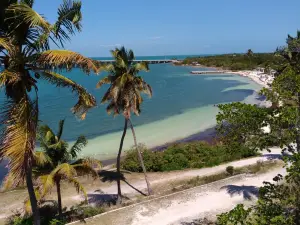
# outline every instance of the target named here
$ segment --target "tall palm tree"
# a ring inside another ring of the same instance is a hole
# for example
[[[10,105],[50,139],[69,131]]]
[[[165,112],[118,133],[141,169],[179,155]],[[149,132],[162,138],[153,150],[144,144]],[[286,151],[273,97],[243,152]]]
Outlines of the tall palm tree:
[[[4,64],[4,68],[0,69],[0,87],[4,87],[7,99],[1,112],[0,119],[1,129],[3,129],[0,141],[0,159],[7,158],[9,162],[10,175],[14,177],[14,182],[16,185],[25,179],[30,199],[35,225],[39,225],[40,221],[36,198],[34,191],[32,180],[32,166],[34,159],[34,154],[38,116],[38,90],[37,85],[38,79],[43,79],[58,87],[67,87],[78,94],[78,102],[73,108],[74,113],[84,118],[86,111],[96,104],[94,97],[87,92],[84,88],[73,81],[57,73],[59,71],[64,69],[69,71],[75,65],[86,73],[90,73],[91,71],[98,72],[97,63],[75,52],[64,50],[50,50],[50,41],[62,48],[64,41],[69,40],[70,36],[81,30],[81,1],[64,0],[58,10],[58,16],[57,20],[54,24],[50,24],[44,17],[36,12],[33,8],[34,0],[0,0],[0,64]]]
[[[40,199],[43,199],[56,185],[58,204],[58,213],[60,218],[62,218],[61,182],[64,180],[74,185],[78,192],[81,191],[87,200],[87,195],[85,189],[76,177],[79,175],[91,175],[95,178],[99,177],[94,167],[100,168],[100,162],[90,158],[82,159],[78,159],[78,155],[86,145],[88,140],[83,136],[79,136],[71,148],[68,148],[68,143],[61,139],[64,125],[64,120],[59,121],[59,128],[56,136],[52,129],[46,125],[40,126],[38,134],[38,141],[40,144],[42,151],[35,153],[35,161],[37,165],[34,168],[34,175],[37,179],[39,184],[38,186]]]
[[[103,97],[101,103],[109,102],[107,109],[108,115],[113,111],[115,116],[122,113],[125,119],[125,122],[123,132],[120,143],[117,159],[117,171],[120,175],[120,162],[124,139],[126,135],[127,127],[129,122],[134,138],[134,141],[138,154],[140,162],[144,172],[148,190],[148,194],[151,194],[151,188],[147,176],[141,153],[138,148],[135,135],[134,128],[130,120],[132,111],[135,115],[139,115],[141,111],[140,106],[143,100],[141,93],[146,93],[150,98],[152,95],[152,91],[151,86],[144,81],[142,77],[137,75],[141,71],[149,71],[148,64],[145,62],[137,63],[133,62],[135,58],[132,50],[127,50],[123,47],[111,51],[112,57],[114,58],[114,62],[106,66],[106,70],[108,71],[108,75],[99,81],[96,86],[98,88],[105,84],[109,84],[110,86]],[[120,180],[117,181],[118,189],[118,202],[120,202],[122,198],[121,191]]]

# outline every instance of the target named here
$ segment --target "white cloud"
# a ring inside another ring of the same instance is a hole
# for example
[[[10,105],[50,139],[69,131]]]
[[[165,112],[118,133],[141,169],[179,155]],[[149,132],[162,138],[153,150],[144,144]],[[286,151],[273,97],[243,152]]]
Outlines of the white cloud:
[[[112,44],[108,45],[99,45],[99,47],[106,48],[115,47],[119,47],[123,45],[120,44]]]
[[[162,39],[164,37],[162,36],[155,36],[153,37],[149,37],[149,39],[154,40]]]

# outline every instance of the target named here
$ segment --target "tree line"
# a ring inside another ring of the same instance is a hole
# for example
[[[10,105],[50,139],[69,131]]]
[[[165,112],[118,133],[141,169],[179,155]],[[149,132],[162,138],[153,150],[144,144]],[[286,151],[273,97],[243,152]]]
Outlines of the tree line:
[[[272,69],[277,70],[280,63],[283,59],[272,53],[253,53],[250,48],[245,54],[238,53],[228,54],[217,55],[198,57],[188,57],[178,64],[189,65],[194,65],[199,64],[204,67],[215,67],[230,70],[236,71],[241,70],[252,70],[258,67],[262,67],[270,70]]]

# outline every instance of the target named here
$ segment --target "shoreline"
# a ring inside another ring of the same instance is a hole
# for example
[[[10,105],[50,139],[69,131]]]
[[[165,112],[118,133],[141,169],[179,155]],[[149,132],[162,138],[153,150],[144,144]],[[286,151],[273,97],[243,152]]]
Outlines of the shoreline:
[[[234,75],[238,75],[244,77],[246,77],[250,79],[261,86],[265,88],[270,88],[270,85],[268,84],[272,83],[273,80],[267,81],[268,80],[262,81],[258,76],[258,75],[265,76],[269,76],[268,74],[262,73],[258,74],[257,72],[249,70],[234,71],[226,69],[224,69],[220,67],[207,67],[200,65],[185,65],[193,68],[212,69],[216,70],[216,72],[220,70],[221,70],[225,73],[224,74]],[[207,75],[214,75],[216,74],[204,74]],[[202,75],[200,74],[192,74],[195,75]],[[218,74],[215,75],[219,75],[220,74]]]
[[[216,72],[220,71],[221,69],[224,73],[221,74],[236,75],[240,75],[238,76],[246,77],[250,79],[261,86],[265,88],[270,88],[270,84],[272,83],[273,79],[269,81],[266,81],[268,80],[263,81],[258,77],[258,73],[255,71],[248,70],[234,71],[222,68],[223,67],[212,67],[200,65],[190,65],[188,64],[180,65],[172,64],[175,66],[183,66],[195,68],[207,69],[211,69],[216,70]],[[212,76],[221,75],[219,74],[192,74],[195,75],[214,75]],[[259,75],[264,76],[270,76],[264,73],[260,73]]]
[[[173,145],[178,144],[186,143],[196,141],[205,141],[211,144],[216,136],[216,132],[215,129],[216,125],[214,125],[214,126],[187,136],[179,139],[170,141],[163,144],[160,144],[156,146],[152,146],[148,148],[149,150],[156,151],[162,151]],[[269,88],[269,86],[255,77],[249,75],[251,71],[235,71],[225,70],[224,74],[229,75],[236,75],[249,78],[250,79],[257,84],[262,87]],[[116,157],[113,158],[102,160],[103,165],[106,166],[116,163]],[[262,106],[266,106],[268,105],[265,100],[258,100],[258,105]],[[212,67],[192,66],[191,66],[192,67],[213,69],[217,70],[221,68]],[[121,158],[125,157],[126,151],[126,150],[125,149]],[[209,75],[216,76],[221,74],[207,74]],[[192,74],[198,76],[201,74]],[[256,93],[258,93],[257,90]]]
[[[185,143],[197,141],[205,141],[211,144],[216,136],[215,126],[212,127],[207,129],[188,136],[180,139],[168,142],[165,143],[160,145],[149,148],[149,150],[154,151],[163,151],[168,148],[168,147],[176,144],[180,144]],[[116,163],[116,157],[112,158],[101,161],[103,165],[104,166],[108,166]],[[121,157],[123,159],[126,153],[126,149]]]

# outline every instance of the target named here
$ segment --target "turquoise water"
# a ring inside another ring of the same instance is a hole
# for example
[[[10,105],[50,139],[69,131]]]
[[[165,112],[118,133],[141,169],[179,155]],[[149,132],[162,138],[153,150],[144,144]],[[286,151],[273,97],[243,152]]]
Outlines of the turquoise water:
[[[196,76],[189,73],[192,70],[197,70],[196,68],[176,66],[168,64],[156,64],[150,66],[150,72],[140,73],[144,78],[153,88],[153,96],[150,100],[145,95],[141,115],[131,117],[136,129],[138,142],[143,143],[150,147],[156,146],[188,136],[215,126],[215,117],[217,113],[217,108],[213,106],[217,104],[235,101],[242,101],[255,102],[255,91],[260,89],[259,86],[247,78],[234,75],[204,75]],[[83,134],[88,138],[89,142],[88,146],[83,150],[83,155],[92,155],[102,159],[112,158],[116,155],[122,131],[124,120],[122,116],[114,117],[106,115],[105,105],[100,105],[89,111],[85,120],[81,121],[74,117],[70,109],[76,102],[75,95],[66,89],[58,88],[42,82],[39,85],[40,111],[40,120],[56,129],[59,119],[66,119],[65,128],[63,138],[72,143],[79,135]],[[95,89],[96,82],[106,74],[103,73],[98,76],[92,75],[88,76],[83,74],[80,70],[74,69],[73,71],[64,74],[87,88],[96,98],[99,103],[107,87],[105,86],[99,90]],[[127,149],[133,145],[132,134],[128,132],[124,144],[124,148]],[[159,59],[157,56],[151,59]]]

